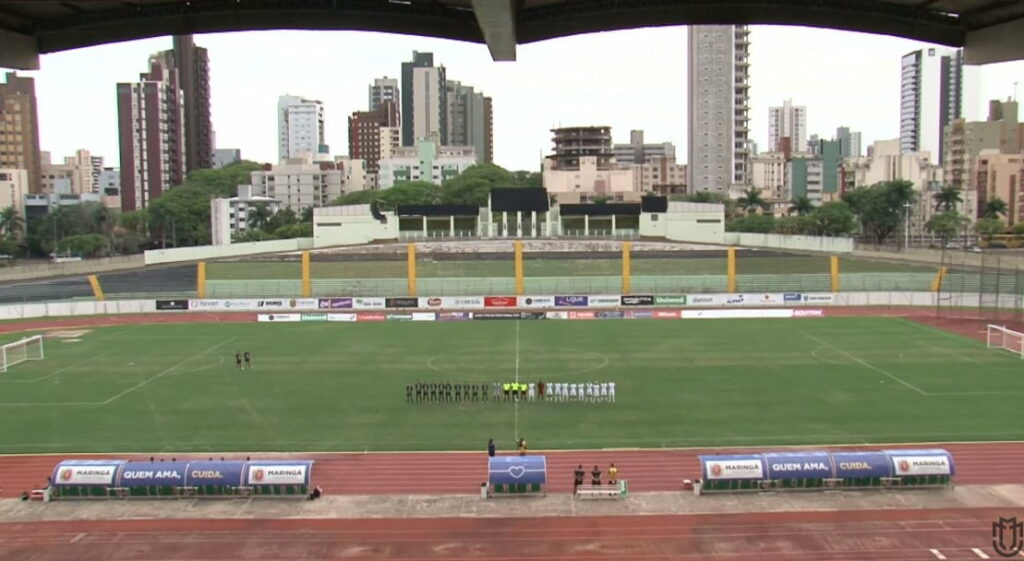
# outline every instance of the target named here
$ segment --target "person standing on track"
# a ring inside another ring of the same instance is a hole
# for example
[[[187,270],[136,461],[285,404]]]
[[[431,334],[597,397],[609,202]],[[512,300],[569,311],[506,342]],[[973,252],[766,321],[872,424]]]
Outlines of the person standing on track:
[[[592,478],[592,485],[597,486],[601,486],[601,475],[602,473],[599,467],[596,464],[591,472]]]
[[[490,457],[494,457],[496,452],[496,446],[493,439],[489,439],[488,446],[488,456]]]
[[[609,485],[617,485],[617,478],[618,470],[614,463],[611,463],[608,471],[609,479]]]
[[[585,475],[585,471],[582,467],[582,464],[580,464],[574,473],[574,487],[573,493],[576,494],[579,486],[583,484]]]

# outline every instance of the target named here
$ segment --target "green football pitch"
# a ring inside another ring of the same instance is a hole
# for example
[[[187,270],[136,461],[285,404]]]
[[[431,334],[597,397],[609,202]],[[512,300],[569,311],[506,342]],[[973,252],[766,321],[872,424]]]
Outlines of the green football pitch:
[[[0,453],[89,452],[397,450],[475,450],[492,438],[508,449],[517,435],[527,437],[531,449],[826,444],[1020,439],[1023,424],[1018,407],[1024,392],[1021,358],[1007,352],[987,349],[981,343],[901,319],[833,318],[800,320],[560,321],[405,323],[197,324],[108,327],[91,331],[74,340],[47,338],[44,360],[19,364],[0,376]],[[405,385],[418,381],[501,382],[516,378],[526,381],[615,381],[617,403],[518,403],[406,404]],[[237,349],[252,351],[256,368],[238,372],[233,357]]]

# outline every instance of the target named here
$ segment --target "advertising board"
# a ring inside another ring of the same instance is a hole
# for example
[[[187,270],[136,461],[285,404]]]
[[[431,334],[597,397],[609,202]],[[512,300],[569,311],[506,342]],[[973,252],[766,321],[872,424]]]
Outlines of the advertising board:
[[[276,323],[289,322],[298,322],[302,321],[302,315],[285,313],[279,314],[261,314],[263,313],[257,315],[257,322],[272,322]]]
[[[714,480],[745,479],[753,479],[758,480],[765,479],[766,475],[763,459],[757,455],[718,455],[716,456],[699,456],[702,467],[702,474],[705,479]]]

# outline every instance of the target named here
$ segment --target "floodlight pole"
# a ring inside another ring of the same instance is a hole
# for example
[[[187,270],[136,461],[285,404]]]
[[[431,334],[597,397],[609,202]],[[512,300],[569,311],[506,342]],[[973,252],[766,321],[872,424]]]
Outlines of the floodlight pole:
[[[904,251],[906,251],[909,247],[910,226],[909,219],[910,209],[912,205],[909,202],[904,204],[905,212],[905,238]]]

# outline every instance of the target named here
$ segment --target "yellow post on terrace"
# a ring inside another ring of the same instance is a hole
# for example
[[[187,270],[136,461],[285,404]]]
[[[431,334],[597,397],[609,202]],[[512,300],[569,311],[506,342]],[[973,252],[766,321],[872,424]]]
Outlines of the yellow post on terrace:
[[[102,288],[96,275],[89,275],[88,280],[92,288],[96,300],[101,301],[105,300],[105,297]]]
[[[948,270],[948,267],[943,266],[938,269],[936,276],[933,281],[931,287],[931,292],[940,292],[942,287],[943,282]]]
[[[417,278],[416,255],[415,243],[409,243],[407,246],[407,276],[408,296],[413,297],[417,296]]]
[[[631,291],[631,242],[623,242],[622,249],[622,294],[629,294]]]
[[[201,299],[205,298],[206,286],[206,263],[201,261],[197,264],[196,289],[197,298]]]
[[[830,291],[837,294],[840,290],[840,278],[839,257],[834,255],[830,259]]]
[[[729,247],[727,250],[727,292],[734,293],[737,291],[736,273],[736,251],[735,247]]]
[[[311,284],[310,261],[310,255],[309,251],[303,251],[301,255],[302,294],[302,297],[307,298],[311,297],[312,293]]]
[[[515,252],[515,287],[516,295],[520,295],[524,294],[524,281],[523,258],[523,244],[522,240],[517,240],[514,242]]]

